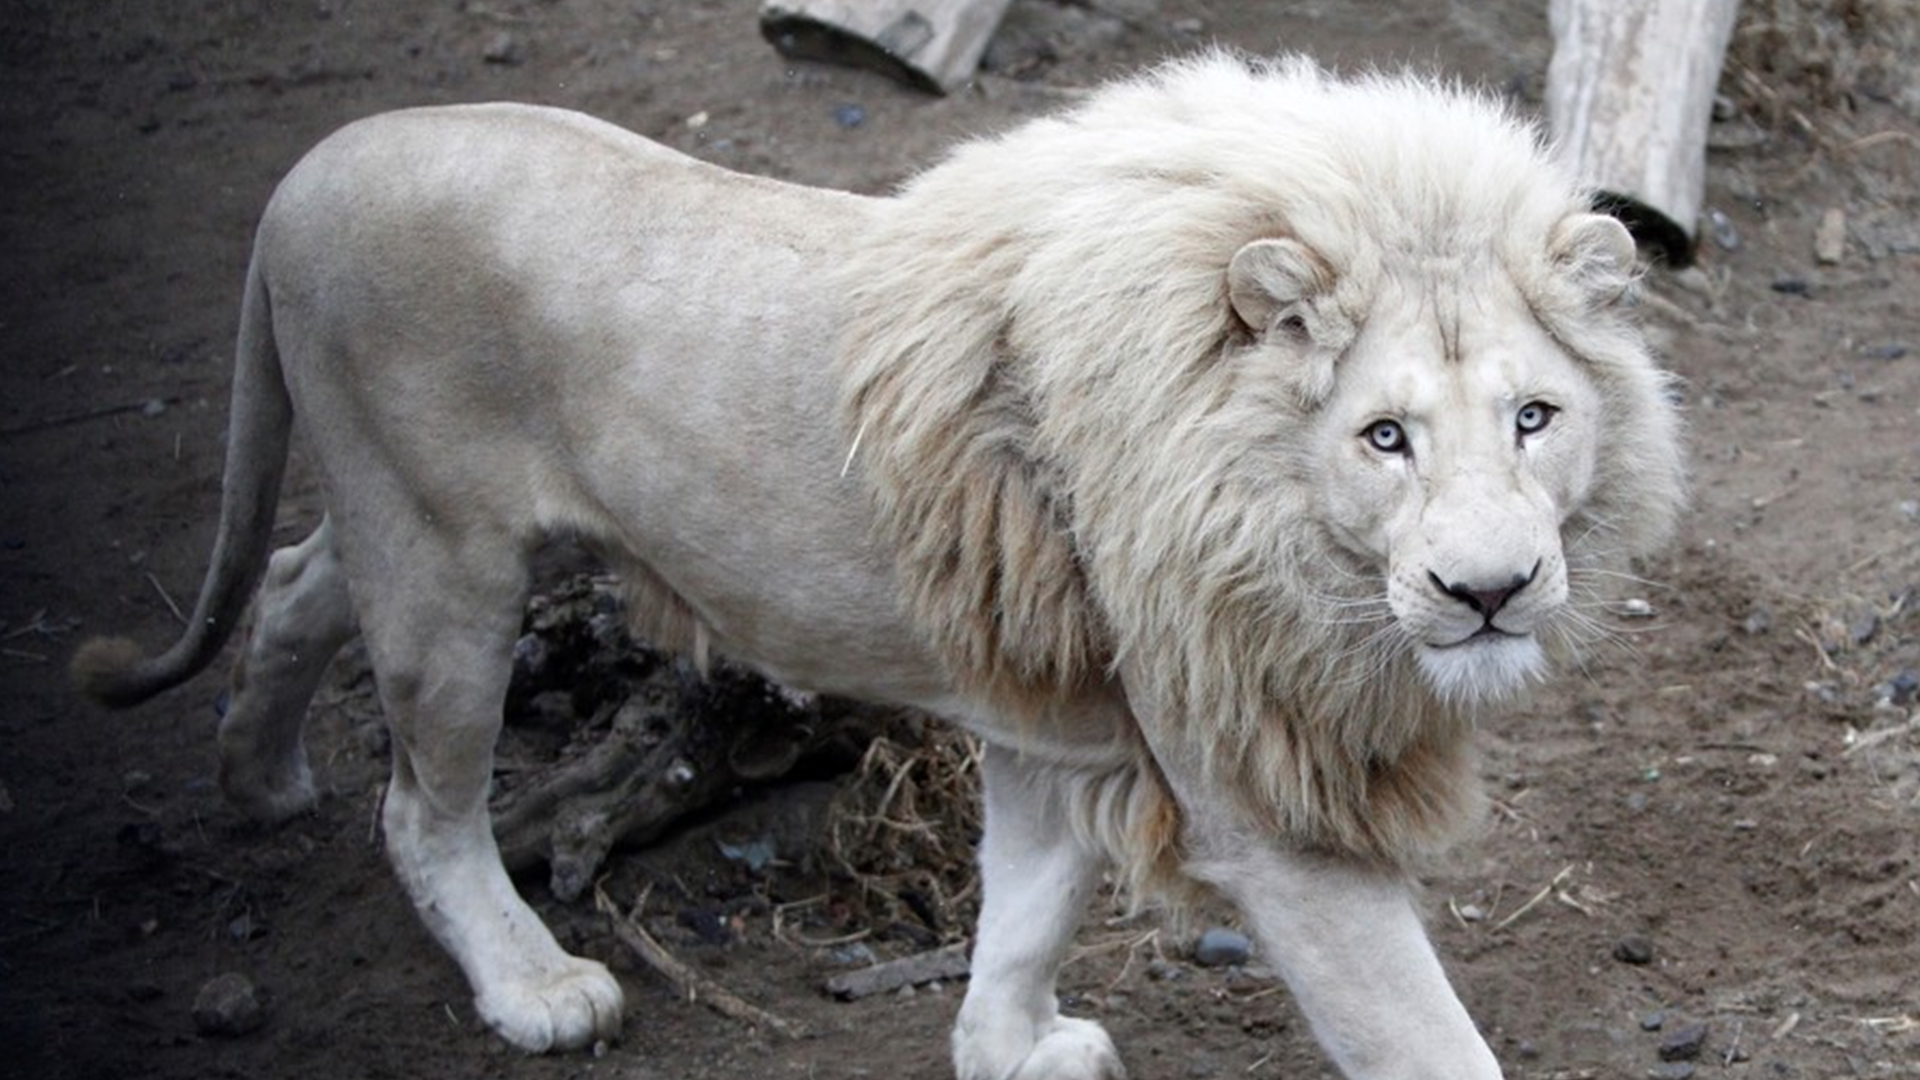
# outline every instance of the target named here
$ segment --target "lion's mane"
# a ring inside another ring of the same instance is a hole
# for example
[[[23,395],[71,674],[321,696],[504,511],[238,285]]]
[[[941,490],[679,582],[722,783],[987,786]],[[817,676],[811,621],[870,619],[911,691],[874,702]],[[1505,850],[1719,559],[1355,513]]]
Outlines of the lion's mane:
[[[1362,324],[1386,267],[1424,266],[1443,276],[1498,262],[1540,322],[1583,362],[1607,403],[1595,496],[1564,529],[1570,568],[1594,568],[1650,548],[1671,530],[1682,490],[1663,380],[1612,300],[1630,283],[1615,270],[1586,264],[1555,237],[1556,226],[1589,204],[1528,127],[1490,100],[1427,80],[1379,76],[1337,81],[1301,59],[1262,63],[1214,54],[1101,91],[1068,113],[962,148],[889,199],[843,275],[850,308],[840,358],[846,428],[916,618],[960,685],[1016,715],[1124,672],[1144,738],[1137,767],[1123,779],[1085,787],[1139,886],[1166,886],[1179,862],[1171,799],[1144,746],[1182,747],[1254,822],[1306,845],[1400,864],[1449,840],[1478,810],[1468,715],[1426,687],[1412,662],[1326,612],[1379,592],[1378,574],[1337,551],[1314,507],[1304,433],[1338,377],[1332,361],[1277,383],[1238,378],[1239,364],[1258,344],[1230,307],[1225,267],[1246,242],[1290,236],[1323,259],[1336,337]]]

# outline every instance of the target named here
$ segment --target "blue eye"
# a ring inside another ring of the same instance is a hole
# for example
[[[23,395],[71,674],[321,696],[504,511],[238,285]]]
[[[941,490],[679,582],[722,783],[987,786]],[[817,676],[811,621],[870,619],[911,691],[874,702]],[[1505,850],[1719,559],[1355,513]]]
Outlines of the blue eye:
[[[1385,454],[1404,454],[1408,452],[1408,441],[1404,429],[1396,420],[1382,419],[1371,424],[1363,431],[1362,436],[1375,451]]]
[[[1515,429],[1522,436],[1532,435],[1546,428],[1558,410],[1553,406],[1543,402],[1535,401],[1522,406],[1515,415]]]

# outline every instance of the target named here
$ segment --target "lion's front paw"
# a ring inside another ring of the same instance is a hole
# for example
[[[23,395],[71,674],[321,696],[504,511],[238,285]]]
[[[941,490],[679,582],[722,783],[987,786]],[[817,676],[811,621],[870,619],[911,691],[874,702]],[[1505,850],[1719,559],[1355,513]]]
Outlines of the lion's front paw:
[[[1084,1019],[1056,1017],[1045,1027],[1037,1040],[1022,1055],[1019,1049],[989,1037],[958,1032],[955,1039],[956,1067],[961,1080],[1125,1080],[1126,1072],[1110,1037],[1098,1023]]]
[[[601,963],[569,956],[564,967],[544,978],[502,983],[484,990],[476,999],[477,1012],[486,1023],[512,1045],[533,1053],[581,1048],[618,1034],[625,1000],[618,983]]]

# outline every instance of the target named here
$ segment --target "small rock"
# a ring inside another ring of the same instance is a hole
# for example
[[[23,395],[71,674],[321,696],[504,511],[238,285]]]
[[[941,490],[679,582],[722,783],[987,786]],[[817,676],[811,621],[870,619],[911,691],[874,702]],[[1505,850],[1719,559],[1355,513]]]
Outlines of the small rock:
[[[1826,209],[1816,227],[1814,237],[1814,249],[1816,260],[1823,264],[1830,265],[1839,263],[1844,253],[1846,238],[1846,216],[1844,210],[1837,208]]]
[[[1175,19],[1169,24],[1169,28],[1177,35],[1192,37],[1201,36],[1206,30],[1206,22],[1200,18],[1186,17]]]
[[[867,119],[867,115],[863,107],[856,103],[845,103],[834,107],[833,116],[836,124],[843,129],[851,130],[861,127]]]
[[[167,402],[161,399],[149,399],[141,408],[142,415],[148,418],[156,417],[164,413],[167,409]]]
[[[1708,1029],[1704,1023],[1689,1023],[1671,1031],[1661,1039],[1658,1051],[1660,1059],[1665,1062],[1676,1062],[1691,1061],[1699,1057],[1707,1039]]]
[[[1666,1021],[1666,1012],[1662,1010],[1655,1010],[1644,1015],[1640,1021],[1640,1026],[1643,1031],[1654,1032],[1661,1030]]]
[[[1187,971],[1179,964],[1164,960],[1155,960],[1149,964],[1146,970],[1147,977],[1153,981],[1164,982],[1171,982],[1185,979]]]
[[[1650,964],[1654,957],[1654,948],[1650,939],[1639,935],[1629,935],[1616,942],[1612,950],[1612,957],[1620,962],[1638,966]]]
[[[512,652],[513,678],[525,682],[536,680],[545,675],[552,661],[552,651],[543,637],[536,633],[527,633],[516,641]]]
[[[1807,296],[1811,291],[1811,283],[1805,278],[1794,276],[1783,276],[1775,278],[1770,284],[1770,288],[1774,291],[1784,295]]]
[[[1707,214],[1710,235],[1718,247],[1729,252],[1737,250],[1741,245],[1741,239],[1737,229],[1731,220],[1724,212],[1717,210],[1709,210]]]
[[[1855,647],[1863,646],[1871,641],[1878,632],[1880,624],[1877,613],[1869,611],[1859,615],[1849,625],[1847,634]]]
[[[1487,918],[1487,913],[1480,906],[1470,903],[1457,906],[1457,913],[1461,920],[1470,923],[1475,923],[1483,921]]]
[[[1894,705],[1903,706],[1912,705],[1920,694],[1920,674],[1912,669],[1904,669],[1886,683],[1888,701]]]
[[[1621,615],[1631,618],[1651,618],[1654,614],[1654,610],[1650,602],[1641,598],[1630,598],[1620,602],[1619,609]]]
[[[1693,266],[1671,272],[1667,278],[1671,283],[1687,292],[1704,297],[1712,297],[1716,291],[1712,279],[1697,266]]]
[[[1903,359],[1908,353],[1908,349],[1904,344],[1896,343],[1885,343],[1861,348],[1861,354],[1870,359],[1888,361]]]
[[[1243,965],[1249,960],[1251,953],[1251,942],[1246,936],[1227,928],[1215,927],[1207,930],[1199,937],[1194,949],[1194,960],[1204,967],[1219,967]]]
[[[258,1030],[266,1022],[266,1005],[263,996],[249,979],[237,973],[227,973],[215,977],[202,986],[191,1009],[197,1031],[202,1035],[212,1037],[236,1037]]]
[[[502,31],[491,39],[483,52],[483,59],[488,63],[506,66],[517,65],[525,61],[525,48],[520,39],[509,31]]]
[[[1651,1068],[1647,1074],[1650,1080],[1688,1080],[1695,1075],[1695,1068],[1692,1064],[1685,1062],[1663,1062]]]
[[[1748,614],[1742,622],[1742,629],[1745,634],[1756,636],[1768,633],[1773,627],[1773,616],[1770,610],[1763,606],[1756,606]]]
[[[871,948],[863,942],[853,942],[831,948],[828,953],[829,962],[839,967],[854,968],[868,967],[877,963],[877,957]]]

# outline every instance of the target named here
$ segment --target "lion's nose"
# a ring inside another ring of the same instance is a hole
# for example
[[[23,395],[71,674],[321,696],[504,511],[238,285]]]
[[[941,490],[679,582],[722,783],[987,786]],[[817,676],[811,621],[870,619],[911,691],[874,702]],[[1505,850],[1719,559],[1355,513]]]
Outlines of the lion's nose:
[[[1489,622],[1513,597],[1533,581],[1540,567],[1537,561],[1526,574],[1516,574],[1503,584],[1491,584],[1464,582],[1447,582],[1431,571],[1428,576],[1434,585],[1442,592],[1466,605]]]

